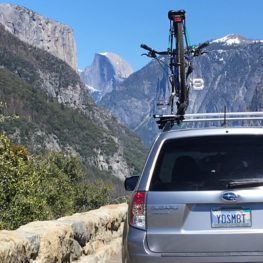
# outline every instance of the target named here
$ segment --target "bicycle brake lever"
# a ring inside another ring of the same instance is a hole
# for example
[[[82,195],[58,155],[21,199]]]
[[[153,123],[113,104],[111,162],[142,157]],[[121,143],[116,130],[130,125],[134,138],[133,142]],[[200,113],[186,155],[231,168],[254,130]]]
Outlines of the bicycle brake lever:
[[[205,51],[204,51],[200,49],[196,49],[193,54],[194,57],[200,56],[209,52]]]
[[[156,58],[157,57],[155,52],[153,51],[152,51],[148,53],[148,56],[152,58]]]
[[[200,45],[199,45],[198,49],[202,49],[207,47],[208,45],[209,47],[209,42],[205,42],[203,43]]]
[[[157,57],[155,53],[151,52],[147,53],[144,53],[140,55],[142,56],[146,56],[152,58],[156,58]]]
[[[147,52],[149,53],[145,54],[146,56],[152,58],[156,58],[157,57],[155,53],[153,52]]]
[[[190,53],[194,53],[193,54],[194,57],[199,56],[208,52],[202,50],[207,47],[208,45],[209,47],[209,42],[205,42],[198,46],[191,46],[190,49]]]

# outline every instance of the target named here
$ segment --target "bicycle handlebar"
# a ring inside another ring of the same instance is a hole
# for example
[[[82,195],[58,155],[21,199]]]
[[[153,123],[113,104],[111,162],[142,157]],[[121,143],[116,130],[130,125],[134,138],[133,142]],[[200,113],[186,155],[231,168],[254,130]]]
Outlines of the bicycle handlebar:
[[[142,46],[140,47],[150,52],[156,53],[157,52],[145,44],[141,44],[140,46]]]
[[[150,57],[156,58],[157,53],[159,55],[168,55],[171,53],[167,51],[157,51],[151,48],[145,44],[141,44],[140,46],[142,46],[140,47],[150,52],[147,54],[146,55]]]
[[[209,42],[205,42],[201,44],[198,46],[198,49],[202,49],[208,46],[209,44]]]
[[[207,53],[202,50],[205,48],[209,45],[209,42],[204,42],[198,46],[194,46],[188,47],[186,51],[184,52],[187,54],[191,53],[194,56],[199,56],[205,53]],[[171,51],[157,51],[151,48],[145,44],[141,44],[140,47],[146,50],[150,52],[149,53],[143,55],[147,55],[149,57],[156,58],[156,55],[171,55],[174,53],[174,49],[171,53]]]
[[[156,58],[157,51],[154,50],[145,44],[141,44],[141,48],[145,49],[145,50],[149,51],[148,54],[143,54],[141,55],[145,55],[149,57]]]
[[[207,47],[208,45],[209,47],[209,42],[205,42],[203,43],[198,46],[193,46],[189,47],[188,52],[192,53],[194,57],[199,56],[207,52],[203,51],[203,49]]]

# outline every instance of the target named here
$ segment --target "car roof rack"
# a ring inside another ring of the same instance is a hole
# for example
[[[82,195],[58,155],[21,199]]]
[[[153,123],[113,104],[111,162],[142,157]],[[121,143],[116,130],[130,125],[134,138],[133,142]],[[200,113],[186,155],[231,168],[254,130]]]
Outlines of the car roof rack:
[[[227,111],[220,113],[199,113],[180,115],[172,115],[174,114],[168,115],[160,115],[156,114],[152,116],[156,119],[157,126],[164,131],[167,131],[171,129],[174,125],[174,124],[178,124],[178,125],[183,122],[193,123],[196,122],[211,122],[220,121],[222,122],[221,126],[226,126],[228,121],[237,121],[246,120],[250,121],[263,120],[263,112],[225,112]]]

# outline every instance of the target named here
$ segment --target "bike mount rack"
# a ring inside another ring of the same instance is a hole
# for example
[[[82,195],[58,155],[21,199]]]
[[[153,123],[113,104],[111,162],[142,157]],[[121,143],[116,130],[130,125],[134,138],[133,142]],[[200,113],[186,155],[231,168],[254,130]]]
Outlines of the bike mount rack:
[[[158,127],[164,131],[170,130],[174,125],[175,123],[179,125],[183,122],[184,123],[207,122],[214,122],[218,121],[222,122],[221,126],[226,126],[228,122],[233,121],[252,121],[263,120],[263,112],[224,112],[222,113],[200,113],[180,115],[153,115],[153,116],[156,120]]]

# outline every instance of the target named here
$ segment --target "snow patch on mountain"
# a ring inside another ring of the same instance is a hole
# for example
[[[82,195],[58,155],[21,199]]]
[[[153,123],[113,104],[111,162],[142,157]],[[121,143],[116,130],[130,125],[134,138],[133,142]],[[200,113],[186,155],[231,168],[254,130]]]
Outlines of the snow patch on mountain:
[[[85,87],[91,92],[101,92],[99,90],[93,87],[86,84],[85,83]]]
[[[252,40],[236,34],[230,34],[221,38],[211,41],[211,43],[221,43],[227,45],[231,45],[248,44],[258,42],[262,42],[262,40]]]

